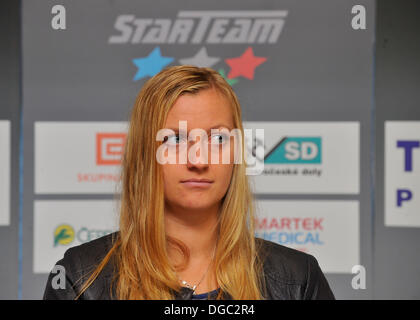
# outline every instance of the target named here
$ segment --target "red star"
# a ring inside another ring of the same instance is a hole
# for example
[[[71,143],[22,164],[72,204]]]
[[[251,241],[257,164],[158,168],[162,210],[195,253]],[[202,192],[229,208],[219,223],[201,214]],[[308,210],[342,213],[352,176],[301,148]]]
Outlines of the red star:
[[[231,79],[240,76],[242,76],[251,80],[254,78],[254,72],[256,67],[264,62],[268,59],[264,57],[256,57],[253,52],[252,47],[248,47],[244,53],[240,57],[225,59],[226,63],[232,68],[227,76],[227,78]]]

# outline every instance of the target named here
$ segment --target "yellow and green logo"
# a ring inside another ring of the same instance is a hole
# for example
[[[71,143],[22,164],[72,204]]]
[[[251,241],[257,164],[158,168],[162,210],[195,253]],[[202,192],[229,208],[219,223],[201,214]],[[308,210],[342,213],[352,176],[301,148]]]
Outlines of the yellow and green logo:
[[[71,243],[74,240],[75,236],[75,232],[72,226],[66,224],[62,224],[57,227],[54,232],[54,246],[61,245],[67,245]]]

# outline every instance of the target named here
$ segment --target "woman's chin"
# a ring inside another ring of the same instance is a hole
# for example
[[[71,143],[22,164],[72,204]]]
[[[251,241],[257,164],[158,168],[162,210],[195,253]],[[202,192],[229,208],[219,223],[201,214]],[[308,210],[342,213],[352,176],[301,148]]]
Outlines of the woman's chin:
[[[197,201],[191,200],[193,201],[188,201],[181,203],[183,204],[178,204],[185,210],[189,210],[193,211],[197,210],[206,210],[210,208],[214,207],[215,203],[214,203],[210,201]]]

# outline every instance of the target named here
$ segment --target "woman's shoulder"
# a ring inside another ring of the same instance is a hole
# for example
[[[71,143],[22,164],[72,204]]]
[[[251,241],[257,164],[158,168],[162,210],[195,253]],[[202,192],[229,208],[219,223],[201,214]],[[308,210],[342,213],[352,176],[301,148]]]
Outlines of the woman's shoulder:
[[[260,244],[259,249],[260,257],[262,258],[264,266],[264,270],[267,275],[277,280],[292,281],[295,283],[302,283],[306,281],[306,278],[309,264],[317,263],[316,258],[309,254],[274,242],[260,238],[256,238],[256,242]]]
[[[100,263],[112,247],[119,234],[118,232],[114,232],[91,241],[70,248],[66,250],[63,257],[58,261],[49,275],[44,293],[44,299],[74,299],[77,295],[84,283]],[[104,290],[113,275],[114,267],[112,263],[108,263],[103,269],[98,278],[86,293],[84,298],[105,299],[109,299],[109,293]],[[59,275],[63,275],[64,280],[60,280]],[[62,270],[60,274],[56,274],[58,270]]]
[[[64,255],[63,259],[66,260],[78,261],[81,266],[89,267],[91,265],[97,265],[106,255],[112,247],[114,243],[119,235],[119,232],[114,232],[101,237],[67,249]]]
[[[259,255],[263,261],[264,272],[271,299],[334,299],[334,296],[328,283],[319,265],[317,260],[313,255],[260,238],[255,238],[257,242],[259,250]]]

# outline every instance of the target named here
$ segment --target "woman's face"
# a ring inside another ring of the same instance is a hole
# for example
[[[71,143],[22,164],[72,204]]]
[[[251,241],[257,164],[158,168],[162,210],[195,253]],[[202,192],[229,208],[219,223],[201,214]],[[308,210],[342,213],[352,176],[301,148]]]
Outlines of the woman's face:
[[[233,166],[234,139],[229,137],[230,131],[234,128],[232,112],[229,102],[217,89],[204,89],[195,94],[184,94],[178,98],[169,113],[164,127],[175,131],[175,135],[168,137],[165,143],[172,147],[176,154],[180,154],[181,150],[186,150],[187,160],[183,165],[177,156],[176,164],[162,164],[163,170],[165,201],[166,209],[178,210],[189,209],[202,210],[218,208],[221,200],[226,193],[232,176]],[[207,137],[201,133],[194,137],[190,135],[192,129],[202,129],[206,132]],[[180,121],[186,121],[188,136],[185,131],[178,131]],[[208,179],[209,183],[186,182],[191,179]],[[228,153],[229,163],[222,163],[222,152]],[[218,129],[225,128],[225,132],[211,133],[211,128]],[[212,161],[212,154],[216,155],[216,148],[219,153],[218,161]],[[196,154],[196,159],[192,161],[191,154]],[[184,149],[181,147],[180,142],[184,142]],[[207,138],[208,144],[204,143]]]

